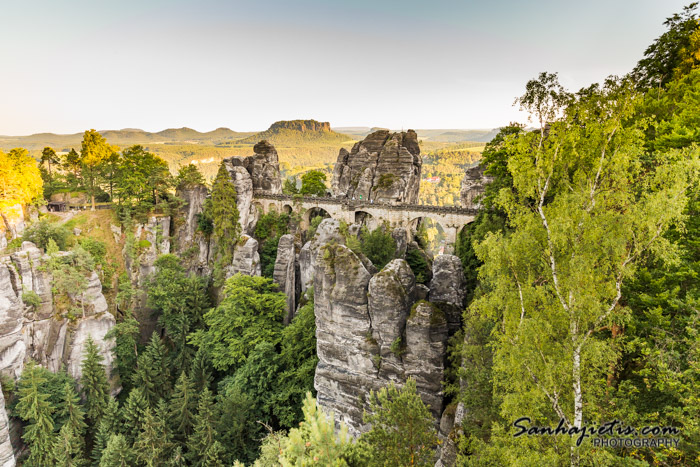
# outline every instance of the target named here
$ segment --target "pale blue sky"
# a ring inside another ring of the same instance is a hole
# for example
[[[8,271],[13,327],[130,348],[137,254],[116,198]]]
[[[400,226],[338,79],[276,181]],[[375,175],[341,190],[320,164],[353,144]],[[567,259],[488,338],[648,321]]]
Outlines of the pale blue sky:
[[[490,128],[525,119],[511,104],[523,91],[526,81],[542,71],[558,72],[564,85],[574,90],[610,75],[629,72],[651,42],[663,32],[663,19],[678,11],[691,0],[629,0],[549,1],[363,0],[153,1],[110,1],[0,0],[0,134],[19,135],[41,132],[70,133],[91,129],[141,128],[148,131],[187,126],[204,132],[223,126],[242,131],[262,130],[275,120],[305,118],[330,121],[332,126],[380,126],[394,128]]]

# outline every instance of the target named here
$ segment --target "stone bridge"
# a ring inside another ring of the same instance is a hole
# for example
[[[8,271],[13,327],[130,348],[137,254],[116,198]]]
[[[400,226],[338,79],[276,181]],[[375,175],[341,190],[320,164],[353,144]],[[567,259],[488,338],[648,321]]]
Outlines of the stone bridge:
[[[371,203],[360,200],[350,200],[346,198],[324,197],[276,194],[255,190],[253,203],[265,213],[272,209],[278,212],[285,212],[289,213],[296,211],[302,213],[301,228],[308,228],[311,215],[321,209],[334,219],[341,220],[349,224],[364,221],[370,225],[378,225],[386,222],[393,227],[405,227],[415,229],[421,219],[428,218],[437,223],[442,227],[446,235],[446,243],[450,249],[455,243],[459,232],[464,226],[474,220],[478,211],[474,209],[438,206],[409,204],[383,204]]]

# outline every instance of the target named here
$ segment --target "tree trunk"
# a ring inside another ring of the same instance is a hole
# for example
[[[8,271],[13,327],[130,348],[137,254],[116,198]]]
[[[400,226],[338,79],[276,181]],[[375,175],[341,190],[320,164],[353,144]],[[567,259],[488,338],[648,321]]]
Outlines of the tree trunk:
[[[582,426],[583,412],[581,377],[581,345],[575,345],[573,351],[572,367],[574,402],[574,413],[573,426],[580,428]],[[574,467],[579,465],[579,456],[575,451],[575,447],[572,445],[571,458],[571,466]],[[574,343],[576,340],[576,334],[574,334]]]

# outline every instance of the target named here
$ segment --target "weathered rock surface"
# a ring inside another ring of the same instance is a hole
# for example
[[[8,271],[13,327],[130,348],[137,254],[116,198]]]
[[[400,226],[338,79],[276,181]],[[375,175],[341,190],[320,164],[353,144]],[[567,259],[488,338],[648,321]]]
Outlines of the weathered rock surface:
[[[263,190],[272,193],[278,194],[282,192],[281,187],[282,186],[279,168],[279,162],[277,152],[273,145],[264,140],[257,143],[254,147],[254,155],[246,157],[233,157],[223,160],[228,166],[245,168],[251,178],[253,190]]]
[[[8,257],[0,258],[0,372],[18,378],[29,358],[54,372],[65,366],[70,375],[79,379],[87,338],[91,337],[98,347],[108,374],[111,375],[114,341],[105,339],[106,334],[115,324],[115,319],[108,309],[99,278],[95,272],[89,277],[86,291],[80,296],[70,297],[75,309],[81,310],[80,314],[71,320],[62,317],[53,306],[52,277],[42,266],[47,258],[33,243],[24,242],[21,250]],[[39,297],[39,304],[35,307],[24,303],[23,294],[34,292]],[[116,382],[112,381],[114,391]]]
[[[148,219],[147,224],[137,224],[134,235],[134,240],[133,245],[125,244],[124,251],[124,255],[127,271],[132,283],[139,287],[142,287],[146,278],[155,271],[155,262],[158,256],[170,253],[170,235],[171,217],[157,217],[153,216]]]
[[[260,259],[258,251],[258,241],[247,235],[242,235],[235,247],[233,257],[232,264],[226,270],[226,279],[237,273],[252,276],[261,276],[261,268]]]
[[[296,309],[296,302],[299,291],[298,284],[296,278],[299,267],[296,260],[294,235],[286,234],[281,236],[278,244],[277,255],[274,268],[273,279],[279,286],[281,292],[285,293],[287,297],[287,313],[284,320],[284,324],[289,324],[294,316]]]
[[[245,167],[233,165],[230,162],[237,158],[232,158],[224,161],[226,167],[230,175],[236,190],[236,202],[239,213],[239,223],[241,227],[241,232],[252,236],[257,222],[258,212],[253,203],[253,193],[254,187],[252,177]]]
[[[341,148],[334,170],[332,188],[335,196],[366,200],[382,203],[400,204],[417,202],[420,182],[422,162],[416,133],[412,130],[399,133],[391,133],[387,130],[379,130],[369,135],[362,141],[355,144],[350,152]]]
[[[461,326],[461,314],[463,309],[466,292],[465,291],[465,278],[461,261],[457,256],[444,254],[436,256],[433,262],[433,276],[430,283],[430,289],[429,300],[433,303],[437,304],[445,312],[449,328],[451,334],[457,331]]]
[[[395,259],[374,275],[359,256],[344,245],[344,237],[339,234],[339,222],[327,218],[321,224],[313,241],[303,246],[299,262],[309,262],[313,267],[318,363],[314,382],[319,403],[326,409],[334,411],[338,419],[347,423],[352,434],[357,435],[366,429],[361,419],[370,391],[379,389],[393,382],[401,387],[409,377],[415,377],[419,394],[429,406],[437,422],[442,411],[443,394],[441,386],[448,333],[446,320],[442,311],[434,305],[427,302],[415,303],[416,297],[427,294],[425,286],[418,287],[411,269],[404,259]]]
[[[9,429],[9,422],[6,410],[4,395],[2,391],[2,387],[0,385],[0,467],[15,467],[15,459],[11,443]]]
[[[21,204],[17,204],[4,207],[0,211],[0,249],[4,249],[7,245],[8,241],[17,238],[21,237],[24,232],[26,226],[25,222],[24,211]]]
[[[209,190],[203,185],[197,185],[183,189],[179,189],[176,194],[184,201],[179,213],[179,220],[174,227],[174,251],[183,261],[187,266],[189,270],[204,274],[209,273],[209,263],[210,247],[209,242],[205,235],[198,230],[198,215],[202,213]]]
[[[485,167],[478,165],[467,170],[461,182],[461,188],[460,192],[461,206],[464,208],[470,208],[477,209],[481,207],[480,197],[484,194],[487,184],[491,182],[493,178],[484,174]]]

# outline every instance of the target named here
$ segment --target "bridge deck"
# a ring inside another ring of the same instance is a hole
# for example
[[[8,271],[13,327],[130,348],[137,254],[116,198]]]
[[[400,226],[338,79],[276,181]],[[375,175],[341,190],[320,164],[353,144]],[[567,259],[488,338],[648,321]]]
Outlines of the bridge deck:
[[[401,204],[375,203],[359,200],[348,200],[347,198],[304,196],[267,193],[268,192],[254,191],[254,198],[274,200],[315,204],[330,204],[343,206],[345,209],[357,211],[363,208],[384,209],[394,211],[403,211],[420,212],[440,214],[459,214],[471,216],[475,216],[479,211],[475,209],[450,206],[439,206],[416,204]]]

